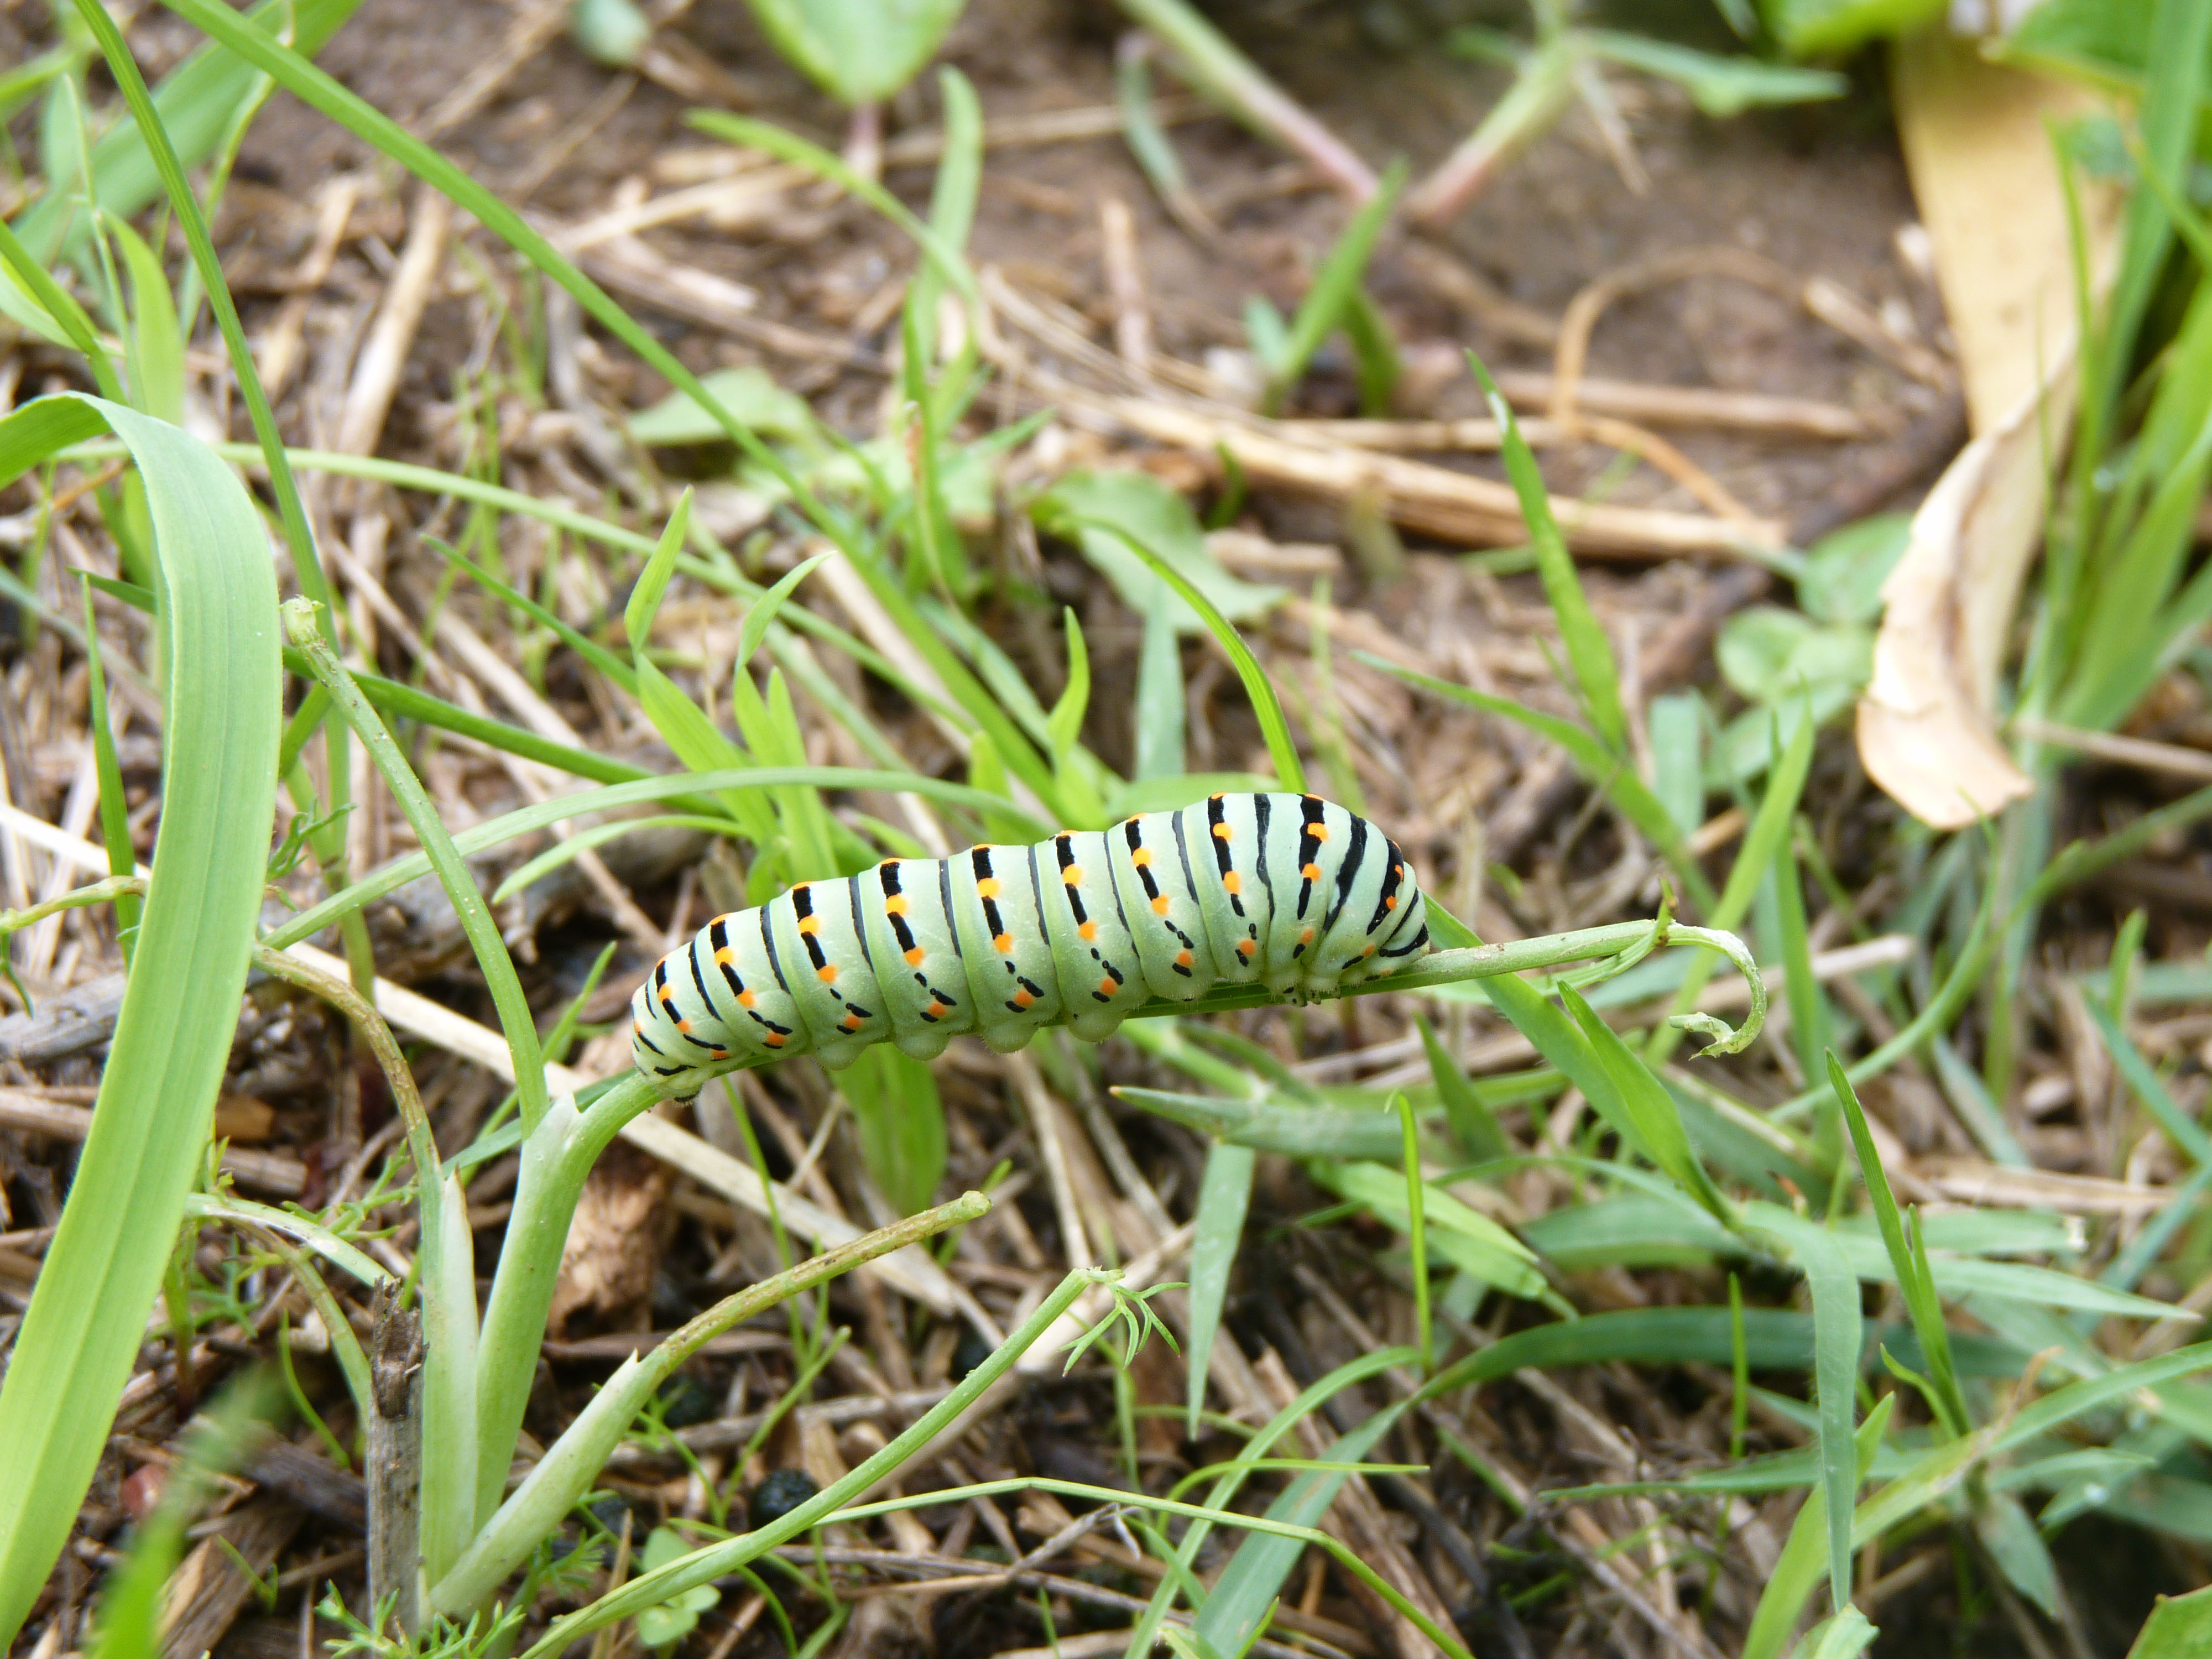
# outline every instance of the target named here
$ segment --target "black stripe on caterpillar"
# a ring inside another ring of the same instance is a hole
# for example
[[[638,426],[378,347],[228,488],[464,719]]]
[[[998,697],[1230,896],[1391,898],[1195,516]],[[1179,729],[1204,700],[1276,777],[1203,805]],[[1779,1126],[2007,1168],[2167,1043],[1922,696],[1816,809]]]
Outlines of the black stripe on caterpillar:
[[[1399,848],[1366,820],[1314,794],[1218,794],[1184,810],[1133,817],[1103,831],[1066,831],[1030,847],[979,846],[941,860],[890,860],[859,875],[802,884],[758,908],[719,915],[656,966],[633,999],[635,1061],[677,1098],[696,1092],[713,1063],[810,1053],[834,1069],[886,1039],[920,1060],[936,1057],[953,1036],[975,1032],[1000,1052],[1022,1048],[1041,1027],[1065,1024],[1081,1037],[1101,1040],[1152,998],[1189,1002],[1216,985],[1257,983],[1294,1001],[1316,1001],[1404,966],[1431,948],[1419,880]]]

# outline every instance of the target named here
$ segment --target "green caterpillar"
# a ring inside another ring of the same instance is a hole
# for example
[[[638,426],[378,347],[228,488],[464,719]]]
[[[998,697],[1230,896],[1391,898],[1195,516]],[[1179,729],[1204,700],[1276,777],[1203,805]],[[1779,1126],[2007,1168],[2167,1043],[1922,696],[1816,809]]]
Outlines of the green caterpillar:
[[[1312,794],[1215,794],[1200,806],[1133,817],[1104,831],[1066,831],[1030,848],[981,846],[941,860],[889,860],[862,874],[800,884],[759,908],[720,915],[659,963],[633,998],[635,1063],[678,1098],[696,1093],[714,1062],[811,1053],[832,1069],[848,1066],[866,1046],[888,1039],[918,1060],[936,1057],[953,1036],[975,1032],[1002,1053],[1022,1048],[1041,1027],[1066,1024],[1079,1036],[1099,1041],[1152,998],[1188,1002],[1217,984],[1263,983],[1272,993],[1309,1002],[1395,970],[1431,948],[1421,890],[1401,850],[1364,819]]]

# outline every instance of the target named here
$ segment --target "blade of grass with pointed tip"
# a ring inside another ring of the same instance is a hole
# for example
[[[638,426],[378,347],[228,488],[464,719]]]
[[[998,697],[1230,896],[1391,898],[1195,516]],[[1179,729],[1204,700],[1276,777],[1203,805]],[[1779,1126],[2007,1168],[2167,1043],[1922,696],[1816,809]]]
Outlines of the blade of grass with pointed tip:
[[[11,479],[46,454],[106,424],[130,448],[146,485],[164,617],[163,814],[137,951],[77,1171],[0,1383],[0,1645],[13,1638],[64,1543],[107,1437],[209,1138],[216,1098],[234,1039],[274,818],[275,763],[283,726],[274,576],[258,514],[229,469],[186,433],[111,403],[74,395],[33,402],[0,422],[0,477]]]
[[[1273,362],[1263,412],[1278,414],[1285,398],[1303,376],[1325,339],[1343,320],[1347,308],[1353,304],[1381,233],[1406,182],[1408,170],[1402,159],[1394,162],[1384,174],[1377,191],[1358,209],[1322,263],[1285,334],[1278,358]]]
[[[1613,757],[1622,757],[1627,750],[1627,724],[1620,694],[1619,672],[1611,647],[1584,593],[1575,566],[1553,515],[1540,471],[1512,412],[1486,367],[1470,351],[1467,358],[1498,425],[1505,466],[1528,528],[1541,582],[1559,626],[1577,695],[1590,726]]]
[[[1890,1256],[1948,1430],[1955,1436],[1967,1432],[1972,1422],[1956,1377],[1943,1311],[1928,1273],[1924,1247],[1918,1247],[1917,1218],[1912,1238],[1909,1238],[1860,1102],[1840,1063],[1831,1052],[1825,1056],[1825,1070],[1843,1111],[1881,1235]]]
[[[1711,887],[1686,848],[1685,833],[1673,814],[1628,764],[1613,755],[1587,730],[1569,720],[1528,708],[1512,700],[1431,677],[1360,650],[1350,653],[1369,666],[1432,694],[1479,711],[1507,719],[1561,746],[1588,782],[1604,792],[1613,805],[1668,860],[1699,914],[1710,914],[1717,901]]]
[[[1188,1334],[1186,1346],[1188,1431],[1192,1438],[1197,1437],[1210,1360],[1249,1205],[1256,1155],[1253,1149],[1216,1139],[1208,1150],[1194,1216],[1194,1231],[1189,1262]]]
[[[1287,791],[1305,792],[1305,775],[1273,684],[1247,643],[1205,594],[1182,573],[1118,526],[1101,519],[1085,518],[1070,520],[1112,535],[1127,547],[1176,592],[1198,614],[1237,670],[1261,725],[1279,781]]]

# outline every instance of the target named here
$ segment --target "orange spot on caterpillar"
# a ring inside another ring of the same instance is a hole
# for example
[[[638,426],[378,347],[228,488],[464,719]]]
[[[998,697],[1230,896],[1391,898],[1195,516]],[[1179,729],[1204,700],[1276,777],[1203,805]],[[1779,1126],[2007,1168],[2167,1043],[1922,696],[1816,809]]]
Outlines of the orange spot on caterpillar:
[[[1309,863],[1302,867],[1301,875],[1306,881],[1318,881],[1321,878],[1321,872],[1317,864]]]
[[[1002,954],[1011,953],[1015,947],[1014,939],[1010,933],[1001,933],[994,937],[993,942],[995,949]]]
[[[1212,834],[1218,838],[1227,841],[1232,838],[1232,828],[1227,823],[1212,825]]]
[[[920,945],[904,951],[904,957],[909,965],[919,966],[924,959],[926,952]]]
[[[1237,949],[1239,956],[1248,960],[1256,952],[1255,942],[1249,939],[1238,943]]]
[[[1231,871],[1222,875],[1222,881],[1225,891],[1233,896],[1241,894],[1241,877],[1238,872]]]
[[[1097,994],[1102,997],[1111,998],[1115,994],[1117,988],[1115,981],[1110,976],[1103,978],[1097,982]]]
[[[1300,945],[1309,945],[1312,943],[1316,934],[1316,930],[1310,927],[1302,930],[1299,939]]]
[[[1012,1000],[1016,1007],[1025,1010],[1032,1005],[1036,1000],[1033,994],[1025,988],[1018,989]]]
[[[859,1014],[848,1013],[842,1023],[842,1028],[848,1032],[859,1030],[862,1023]]]
[[[1398,901],[1395,895],[1386,896],[1383,902],[1385,910],[1389,911],[1395,909]]]
[[[1329,837],[1329,831],[1325,824],[1317,823],[1308,826],[1308,832],[1316,842],[1326,842]]]
[[[1065,885],[1073,887],[1081,884],[1085,874],[1080,866],[1070,866],[1062,872],[1062,879]]]
[[[691,1030],[691,1023],[687,1019],[679,1018],[675,1022],[677,1030],[681,1033],[687,1034]]]
[[[787,1040],[783,1034],[774,1032],[768,1032],[764,1037],[765,1045],[773,1048],[783,1047]]]
[[[1152,863],[1152,858],[1151,849],[1140,847],[1133,850],[1131,856],[1133,865],[1139,868],[1147,867]]]
[[[799,920],[797,931],[803,936],[811,936],[819,933],[821,926],[820,917],[814,915],[809,915]]]
[[[1001,892],[1001,884],[996,878],[986,878],[977,881],[977,891],[980,897],[988,900],[1000,898]]]
[[[1193,965],[1194,958],[1193,952],[1188,948],[1178,951],[1175,960],[1176,965],[1188,969]]]
[[[740,991],[736,998],[742,1007],[750,1009],[756,1005],[757,999],[757,994],[749,989]]]
[[[1098,924],[1094,921],[1085,921],[1078,927],[1079,937],[1085,942],[1095,940],[1098,931]]]
[[[837,966],[833,963],[824,963],[817,971],[817,976],[821,981],[826,984],[834,982],[837,976]]]
[[[1170,908],[1170,901],[1167,895],[1163,894],[1153,898],[1151,902],[1152,908],[1156,915],[1164,917],[1169,914]]]
[[[884,902],[887,914],[896,916],[907,915],[909,904],[904,895],[892,895]]]
[[[1377,949],[1377,945],[1371,941],[1364,948],[1362,953],[1363,957],[1374,956]]]

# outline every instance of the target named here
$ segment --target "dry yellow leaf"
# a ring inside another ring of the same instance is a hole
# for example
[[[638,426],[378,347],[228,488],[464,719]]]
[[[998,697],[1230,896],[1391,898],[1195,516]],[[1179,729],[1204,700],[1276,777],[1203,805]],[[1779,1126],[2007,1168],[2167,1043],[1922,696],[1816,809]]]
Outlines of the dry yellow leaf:
[[[1858,709],[1857,741],[1869,775],[1916,817],[1938,829],[1960,828],[2027,793],[2032,787],[1997,736],[1994,697],[2023,580],[2041,538],[2054,443],[2070,428],[2075,393],[2074,276],[2065,204],[2051,127],[2094,106],[2086,89],[1984,61],[1972,42],[1933,29],[1896,47],[1894,83],[1901,137],[1955,343],[1972,441],[1949,466],[1916,516],[1907,553],[1887,581],[1872,680]],[[2099,193],[2087,201],[2093,273],[2102,278],[2117,243],[2118,201]]]

